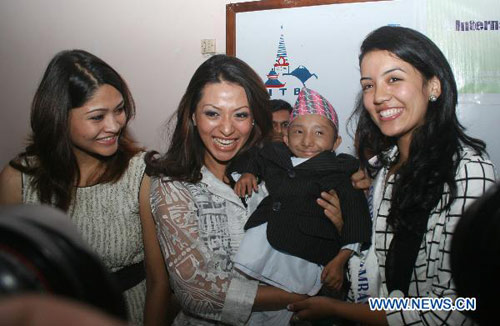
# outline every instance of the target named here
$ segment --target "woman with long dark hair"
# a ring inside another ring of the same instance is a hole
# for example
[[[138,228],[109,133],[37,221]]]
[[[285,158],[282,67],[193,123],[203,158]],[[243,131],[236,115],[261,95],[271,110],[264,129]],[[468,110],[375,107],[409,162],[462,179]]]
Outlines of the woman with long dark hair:
[[[259,146],[272,130],[271,112],[267,109],[269,96],[261,79],[247,64],[236,58],[217,54],[204,62],[193,75],[172,122],[175,126],[171,144],[166,154],[159,156],[152,152],[147,158],[149,173],[153,175],[151,189],[152,210],[157,225],[158,235],[173,289],[182,309],[175,321],[174,325],[212,325],[219,324],[288,325],[291,315],[285,308],[287,304],[305,297],[269,286],[259,285],[257,281],[248,279],[233,269],[233,260],[244,234],[244,226],[248,218],[268,192],[261,183],[259,191],[243,202],[234,192],[226,175],[235,158],[246,153],[251,146]],[[333,216],[338,214],[336,197],[324,192],[319,204]]]
[[[88,242],[109,269],[114,272],[125,296],[130,319],[133,324],[142,324],[144,313],[147,325],[159,322],[164,319],[167,288],[166,272],[161,262],[161,254],[155,234],[149,203],[149,178],[145,174],[144,152],[137,146],[127,130],[128,122],[134,117],[135,107],[133,99],[126,83],[116,71],[101,59],[83,50],[72,50],[59,52],[50,62],[34,97],[31,110],[31,135],[27,148],[6,166],[0,176],[0,204],[25,203],[41,203],[54,206],[66,212]],[[144,258],[147,266],[144,272]]]
[[[451,277],[449,252],[455,226],[468,205],[483,194],[495,181],[494,165],[486,158],[485,143],[466,134],[456,115],[457,89],[451,68],[441,51],[430,39],[418,32],[408,28],[384,26],[370,33],[362,44],[359,58],[362,94],[354,113],[358,120],[356,135],[360,160],[375,177],[372,192],[372,213],[374,225],[371,249],[361,255],[361,259],[352,258],[350,266],[355,272],[350,274],[353,280],[352,295],[355,302],[366,302],[368,297],[443,298],[456,298],[455,286]],[[462,312],[451,310],[389,310],[371,311],[367,304],[351,304],[318,297],[292,305],[291,309],[298,311],[296,318],[307,318],[324,315],[334,315],[370,324],[394,324],[461,325],[471,323]]]

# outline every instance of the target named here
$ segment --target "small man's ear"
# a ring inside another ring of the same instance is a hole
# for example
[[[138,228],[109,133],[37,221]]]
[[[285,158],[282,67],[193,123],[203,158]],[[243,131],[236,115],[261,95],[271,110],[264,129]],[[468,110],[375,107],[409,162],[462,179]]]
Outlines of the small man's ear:
[[[337,136],[337,138],[333,146],[332,151],[334,151],[339,147],[342,142],[342,138],[339,134],[339,136]]]

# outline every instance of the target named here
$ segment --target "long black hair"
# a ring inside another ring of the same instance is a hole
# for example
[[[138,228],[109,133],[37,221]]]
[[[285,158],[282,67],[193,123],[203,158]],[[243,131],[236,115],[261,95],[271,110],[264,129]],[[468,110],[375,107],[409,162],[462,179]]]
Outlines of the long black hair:
[[[104,61],[92,54],[82,50],[67,50],[57,53],[49,64],[46,70],[34,97],[31,108],[31,133],[28,145],[23,153],[10,162],[10,165],[22,172],[32,175],[35,187],[41,202],[53,205],[64,210],[69,209],[74,193],[74,185],[78,183],[80,177],[78,165],[72,149],[69,128],[69,111],[74,108],[80,107],[91,98],[99,87],[105,84],[111,85],[123,95],[126,123],[135,116],[135,105],[131,94],[126,83],[118,73]],[[122,175],[128,166],[129,161],[139,150],[129,135],[126,126],[121,131],[117,153],[108,158],[101,158],[106,168],[104,172],[98,179],[96,183],[112,182],[117,181]]]
[[[389,254],[399,251],[402,258],[406,253],[406,266],[412,269],[431,211],[436,207],[444,191],[444,186],[448,185],[451,199],[443,209],[449,208],[456,195],[457,189],[455,178],[461,148],[466,145],[480,154],[485,154],[485,143],[465,134],[465,129],[458,120],[456,115],[457,95],[457,88],[451,67],[441,51],[428,37],[412,29],[401,27],[384,26],[371,32],[362,43],[359,59],[360,66],[365,55],[373,51],[385,50],[411,65],[420,72],[425,82],[429,82],[434,76],[441,82],[441,94],[435,102],[429,102],[424,123],[413,131],[408,160],[398,168],[393,189],[391,207],[387,222],[396,234],[390,246],[398,249],[389,249],[388,260],[391,265]],[[350,119],[359,118],[356,132],[357,152],[363,165],[369,167],[369,153],[376,154],[386,164],[390,163],[383,153],[396,144],[397,138],[383,135],[365,108],[361,94],[358,98],[356,108]],[[415,257],[409,252],[413,250]]]
[[[203,89],[209,84],[227,82],[236,84],[242,87],[245,91],[255,124],[247,141],[237,155],[242,155],[252,146],[260,144],[265,137],[269,135],[272,129],[271,113],[268,108],[269,102],[269,95],[261,79],[251,67],[238,58],[225,55],[215,55],[208,59],[196,70],[189,83],[176,112],[168,122],[176,125],[167,151],[162,157],[157,157],[154,151],[147,154],[146,158],[148,175],[166,175],[175,180],[197,183],[202,177],[200,171],[204,163],[205,147],[191,119],[202,96]]]

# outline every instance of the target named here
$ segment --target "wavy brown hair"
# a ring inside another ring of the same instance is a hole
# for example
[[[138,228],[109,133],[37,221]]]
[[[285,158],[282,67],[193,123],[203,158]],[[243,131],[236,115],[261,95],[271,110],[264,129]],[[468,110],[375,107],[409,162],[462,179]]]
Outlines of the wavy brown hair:
[[[271,114],[268,108],[269,102],[269,95],[261,79],[251,67],[238,58],[224,55],[215,55],[204,62],[196,71],[192,77],[176,111],[169,121],[170,126],[175,125],[169,148],[165,154],[159,157],[156,152],[149,152],[146,157],[149,175],[163,175],[168,176],[174,180],[186,181],[194,183],[201,180],[201,168],[204,163],[205,147],[191,119],[202,96],[202,92],[206,85],[225,81],[241,86],[245,91],[255,124],[247,142],[236,155],[241,155],[248,151],[252,146],[259,145],[265,137],[269,136],[272,129],[272,123]]]
[[[120,134],[117,153],[109,157],[98,157],[105,165],[104,173],[95,181],[99,183],[115,182],[120,179],[127,168],[130,159],[140,151],[128,132],[126,126],[135,114],[135,106],[132,96],[126,83],[116,71],[101,59],[92,54],[82,50],[68,50],[60,52],[50,61],[34,97],[31,108],[31,127],[32,131],[25,151],[18,155],[10,164],[14,168],[33,177],[35,187],[41,202],[53,205],[66,211],[69,207],[73,199],[75,186],[80,181],[79,168],[72,147],[69,129],[69,113],[71,109],[80,107],[91,98],[100,86],[106,84],[113,86],[122,94],[124,102],[124,109],[126,116],[126,124]]]

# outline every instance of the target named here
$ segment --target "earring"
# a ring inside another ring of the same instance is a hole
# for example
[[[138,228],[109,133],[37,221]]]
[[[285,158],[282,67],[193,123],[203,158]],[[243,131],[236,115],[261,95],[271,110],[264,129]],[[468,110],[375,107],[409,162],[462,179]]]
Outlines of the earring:
[[[437,97],[434,95],[430,95],[429,97],[429,101],[432,102],[436,102],[437,101]]]
[[[197,126],[196,121],[195,119],[192,119],[193,125],[196,126]]]
[[[252,120],[252,126],[256,125],[255,124],[255,120]]]

